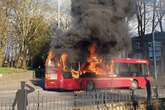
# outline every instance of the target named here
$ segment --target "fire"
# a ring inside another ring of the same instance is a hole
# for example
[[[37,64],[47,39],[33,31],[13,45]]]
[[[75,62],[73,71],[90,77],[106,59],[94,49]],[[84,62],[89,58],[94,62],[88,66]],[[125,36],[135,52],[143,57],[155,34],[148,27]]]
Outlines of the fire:
[[[61,67],[64,73],[65,72],[73,74],[72,75],[72,77],[77,78],[79,77],[80,73],[81,72],[73,69],[71,69],[73,68],[69,66],[71,66],[69,63],[69,56],[67,52],[63,52],[60,57],[59,63],[59,67]]]
[[[69,67],[68,63],[68,59],[69,55],[68,56],[67,52],[65,52],[61,54],[60,59],[60,66],[62,67],[63,71],[69,71],[68,65]]]
[[[51,51],[48,52],[48,56],[46,62],[47,65],[50,65],[51,64],[55,66],[57,63],[57,68],[62,68],[63,72],[71,73],[74,78],[78,78],[81,74],[90,73],[94,73],[98,76],[104,76],[114,72],[114,66],[111,64],[105,64],[104,60],[102,59],[104,58],[99,57],[99,55],[97,53],[97,44],[98,43],[94,42],[88,47],[88,54],[86,59],[86,63],[82,64],[79,69],[80,70],[75,70],[72,68],[70,63],[69,62],[69,57],[70,57],[68,53],[67,52],[63,52],[59,58],[57,61],[57,59],[55,60],[53,52]]]
[[[99,58],[96,51],[97,49],[97,45],[94,41],[88,49],[87,63],[83,65],[81,69],[83,72],[84,73],[89,72],[96,73],[96,75],[105,75],[103,74],[107,73],[107,69],[104,64],[103,61],[103,59]]]
[[[47,65],[45,66],[51,65],[52,62],[51,62],[53,59],[53,52],[50,50],[48,53],[48,54],[45,65]]]
[[[55,58],[53,53],[51,49],[48,53],[48,54],[45,64],[46,69],[46,73],[52,73],[55,67]]]
[[[50,50],[48,53],[47,60],[51,60],[53,57],[53,52]]]

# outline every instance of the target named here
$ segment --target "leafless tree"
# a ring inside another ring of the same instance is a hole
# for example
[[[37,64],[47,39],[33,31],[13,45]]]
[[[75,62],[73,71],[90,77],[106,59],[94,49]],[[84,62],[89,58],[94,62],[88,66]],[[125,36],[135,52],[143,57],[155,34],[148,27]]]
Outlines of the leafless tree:
[[[136,15],[138,24],[137,28],[138,26],[138,32],[140,39],[140,43],[141,51],[143,55],[145,54],[144,51],[144,40],[146,29],[146,25],[147,21],[146,16],[146,5],[145,0],[136,0]]]
[[[163,0],[154,0],[153,3],[153,11],[152,26],[152,33],[159,24],[160,31],[163,32],[163,19],[165,14],[165,10],[164,5],[165,7],[165,1]]]
[[[145,56],[146,56],[144,52],[145,52],[144,49],[144,44],[145,44],[144,40],[145,34],[150,32],[152,33],[156,28],[157,30],[159,24],[160,31],[163,32],[163,20],[165,13],[165,8],[164,10],[165,2],[164,0],[154,0],[150,1],[144,0],[136,0],[136,13],[137,27],[135,30],[137,29],[137,30],[140,40],[141,53]],[[136,28],[136,25],[134,25],[135,26]]]

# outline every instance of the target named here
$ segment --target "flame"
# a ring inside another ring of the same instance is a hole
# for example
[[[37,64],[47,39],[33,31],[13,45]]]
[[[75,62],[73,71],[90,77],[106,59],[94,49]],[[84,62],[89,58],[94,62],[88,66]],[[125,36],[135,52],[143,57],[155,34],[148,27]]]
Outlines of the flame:
[[[53,57],[53,52],[50,50],[49,50],[47,58],[47,60],[51,60]]]
[[[87,63],[83,65],[82,69],[81,69],[84,73],[87,72],[93,72],[97,74],[95,75],[103,75],[108,72],[106,71],[109,69],[107,69],[105,64],[103,63],[103,59],[99,58],[96,51],[97,49],[97,45],[94,41],[88,49],[88,52]]]
[[[55,60],[54,55],[52,51],[53,50],[49,50],[47,58],[45,63],[46,71],[45,70],[46,74],[50,73],[54,73],[53,72],[55,68]]]
[[[49,50],[47,58],[45,64],[47,66],[51,65],[52,62],[54,57],[53,52],[50,50]]]
[[[70,66],[67,64],[69,64],[68,59],[69,61],[69,56],[67,52],[65,52],[61,54],[60,59],[60,64],[62,65],[60,65],[62,68],[64,72],[66,72],[71,73],[73,78],[79,78],[80,73],[81,72],[73,69],[70,68],[72,67],[68,67]]]
[[[99,57],[97,54],[97,45],[94,41],[89,47],[88,49],[88,53],[86,63],[84,63],[84,64],[80,66],[80,70],[75,70],[71,68],[73,67],[70,67],[69,62],[69,54],[67,52],[63,52],[60,57],[59,60],[57,60],[55,61],[54,55],[52,51],[49,51],[48,54],[46,62],[47,65],[49,65],[50,60],[51,62],[54,61],[54,65],[55,64],[59,65],[56,67],[61,68],[62,68],[63,71],[69,73],[71,73],[74,78],[78,78],[82,73],[96,73],[94,74],[102,76],[114,73],[114,65],[112,64],[105,64],[104,60],[102,59],[104,58]]]
[[[67,52],[63,52],[60,57],[60,64],[63,70],[65,71],[69,71],[69,68],[67,64],[68,62],[68,58],[69,56]]]

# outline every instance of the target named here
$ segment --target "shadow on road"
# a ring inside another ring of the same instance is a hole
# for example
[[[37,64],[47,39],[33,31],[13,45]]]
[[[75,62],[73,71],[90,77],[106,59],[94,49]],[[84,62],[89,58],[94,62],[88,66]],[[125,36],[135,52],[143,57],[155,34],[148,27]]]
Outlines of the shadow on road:
[[[17,90],[15,98],[12,106],[12,110],[14,110],[16,105],[17,105],[17,110],[27,110],[27,108],[26,108],[28,105],[28,97],[27,97],[29,93],[32,93],[35,89],[29,85],[27,83],[26,85],[24,81],[22,81],[21,84],[21,88]]]

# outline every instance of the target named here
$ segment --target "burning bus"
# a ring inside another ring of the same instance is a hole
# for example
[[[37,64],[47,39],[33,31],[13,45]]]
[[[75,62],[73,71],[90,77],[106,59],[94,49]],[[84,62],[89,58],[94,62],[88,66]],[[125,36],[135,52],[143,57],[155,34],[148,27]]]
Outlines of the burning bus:
[[[51,48],[53,52],[49,52],[49,54],[46,62],[45,83],[44,85],[45,89],[54,89],[77,90],[91,90],[99,88],[144,88],[147,80],[151,81],[151,76],[149,73],[149,61],[142,59],[136,59],[124,58],[118,57],[121,52],[125,51],[129,52],[130,47],[130,37],[128,24],[127,20],[134,14],[134,6],[136,6],[134,0],[72,0],[71,5],[72,25],[67,32],[57,32],[53,39],[51,43]]]
[[[55,89],[74,90],[91,90],[98,89],[119,88],[127,88],[131,89],[144,88],[146,87],[146,82],[148,79],[151,83],[152,82],[152,78],[150,73],[149,70],[149,61],[148,61],[144,59],[121,58],[112,58],[110,62],[109,63],[105,63],[104,59],[101,58],[97,55],[96,50],[96,43],[93,43],[89,46],[88,50],[88,54],[86,60],[84,64],[78,63],[77,64],[77,68],[73,67],[73,65],[68,65],[69,56],[66,52],[62,53],[59,59],[60,60],[53,58],[52,52],[49,52],[48,57],[46,63],[46,70],[44,84],[44,88],[47,89]]]

